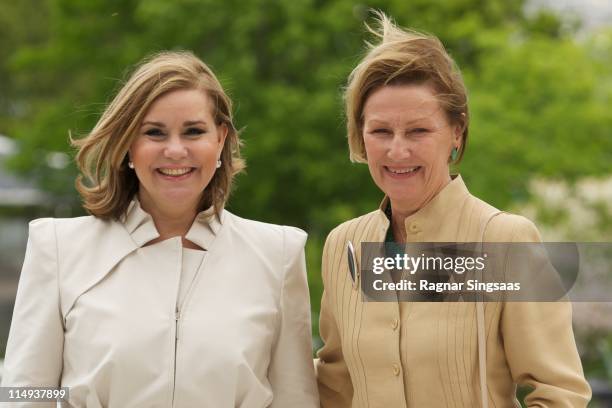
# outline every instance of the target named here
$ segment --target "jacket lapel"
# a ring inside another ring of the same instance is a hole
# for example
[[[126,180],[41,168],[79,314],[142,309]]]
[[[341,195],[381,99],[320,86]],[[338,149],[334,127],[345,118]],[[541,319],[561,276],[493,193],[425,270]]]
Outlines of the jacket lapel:
[[[64,320],[72,308],[78,297],[97,284],[124,258],[139,247],[122,223],[111,221],[103,221],[94,217],[82,217],[76,222],[58,222],[57,231],[57,244],[58,248],[60,299],[61,312]],[[140,237],[144,238],[145,234],[141,233]]]

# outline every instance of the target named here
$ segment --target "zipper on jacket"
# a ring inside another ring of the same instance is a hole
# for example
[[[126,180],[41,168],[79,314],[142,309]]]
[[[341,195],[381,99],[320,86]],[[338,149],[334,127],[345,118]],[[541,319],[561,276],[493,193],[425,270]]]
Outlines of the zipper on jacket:
[[[175,301],[175,311],[174,315],[175,321],[175,328],[174,351],[173,372],[172,385],[171,406],[174,407],[175,405],[176,388],[177,368],[178,345],[181,313],[182,304],[179,304],[180,282],[182,273],[183,261],[183,253],[182,240],[178,238],[177,243],[178,260],[177,269],[177,275],[178,277]]]
[[[185,308],[191,295],[193,288],[196,284],[203,264],[206,256],[203,257],[199,264],[195,275],[190,283],[183,300],[179,303],[180,282],[183,266],[182,243],[179,239],[180,250],[181,252],[180,261],[178,266],[179,274],[179,285],[177,288],[175,312],[175,334],[174,357],[174,364],[172,396],[172,407],[174,407],[176,390],[176,377],[177,367],[178,345],[179,339],[181,311]]]
[[[175,354],[177,350],[177,345],[179,337],[179,326],[181,314],[179,309],[178,308],[175,312]]]
[[[177,308],[175,311],[175,333],[174,356],[173,377],[172,400],[172,406],[174,406],[176,383],[177,359],[178,344],[179,336],[180,313],[180,310]]]

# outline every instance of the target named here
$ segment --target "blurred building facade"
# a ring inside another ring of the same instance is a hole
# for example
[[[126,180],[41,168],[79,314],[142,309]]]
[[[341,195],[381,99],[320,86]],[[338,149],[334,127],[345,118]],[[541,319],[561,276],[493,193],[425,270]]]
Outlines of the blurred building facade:
[[[0,358],[4,355],[16,292],[19,275],[24,256],[27,240],[28,221],[36,218],[43,208],[48,208],[47,196],[33,185],[33,183],[10,174],[5,167],[7,158],[16,152],[18,146],[9,138],[0,134]]]

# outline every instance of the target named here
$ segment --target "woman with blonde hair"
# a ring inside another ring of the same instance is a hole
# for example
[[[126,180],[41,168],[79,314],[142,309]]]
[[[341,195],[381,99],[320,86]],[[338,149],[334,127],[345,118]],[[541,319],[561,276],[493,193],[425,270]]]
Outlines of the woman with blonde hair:
[[[240,142],[232,117],[231,101],[210,68],[190,52],[161,52],[142,62],[110,103],[89,136],[73,142],[78,147],[77,162],[82,172],[76,184],[89,216],[67,219],[42,219],[31,221],[27,250],[20,281],[8,343],[2,385],[13,387],[68,387],[70,407],[318,407],[318,398],[311,357],[310,312],[304,257],[305,232],[295,228],[266,224],[240,218],[224,209],[235,175],[245,167],[239,151]]]
[[[585,407],[590,398],[590,388],[584,378],[572,331],[571,306],[568,302],[441,302],[367,301],[360,287],[359,255],[364,242],[393,242],[403,244],[434,242],[539,242],[540,237],[536,227],[524,217],[501,212],[470,194],[460,175],[450,175],[449,165],[459,162],[466,151],[469,117],[466,90],[459,70],[438,39],[433,36],[400,29],[380,12],[380,29],[372,30],[379,38],[350,75],[345,95],[350,157],[354,162],[367,163],[374,183],[386,194],[378,210],[340,224],[328,235],[323,252],[322,271],[324,291],[321,303],[320,332],[324,344],[318,353],[317,372],[321,404],[323,408],[362,407],[520,407],[516,398],[517,383],[532,388],[524,402],[531,407]]]

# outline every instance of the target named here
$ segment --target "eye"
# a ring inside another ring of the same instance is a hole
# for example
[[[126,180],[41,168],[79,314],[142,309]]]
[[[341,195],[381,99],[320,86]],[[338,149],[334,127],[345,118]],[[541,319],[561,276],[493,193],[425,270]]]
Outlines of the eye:
[[[162,136],[164,135],[162,131],[160,129],[156,128],[151,128],[144,132],[145,135],[156,137]]]
[[[376,134],[387,134],[391,133],[390,130],[383,128],[378,128],[373,130],[369,133]]]
[[[208,132],[204,129],[193,127],[186,129],[185,134],[188,135],[192,136],[197,135],[195,136],[200,135],[205,133]]]
[[[409,131],[412,133],[425,133],[429,132],[429,130],[425,128],[416,128]]]

